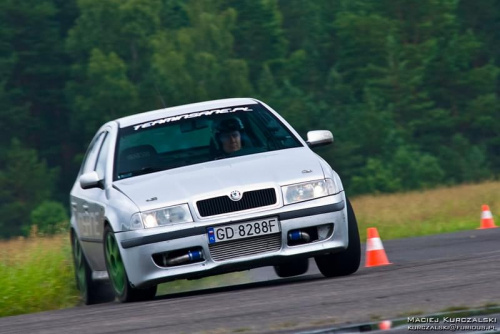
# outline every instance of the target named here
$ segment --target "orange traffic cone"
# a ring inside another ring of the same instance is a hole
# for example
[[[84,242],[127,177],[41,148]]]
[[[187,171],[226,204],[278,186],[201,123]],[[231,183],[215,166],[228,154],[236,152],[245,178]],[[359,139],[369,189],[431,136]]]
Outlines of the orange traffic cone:
[[[365,267],[369,267],[387,265],[392,264],[388,260],[383,245],[376,228],[368,228],[367,244],[366,251],[366,258]]]
[[[497,227],[494,222],[493,217],[488,205],[482,205],[481,221],[480,226],[478,229],[482,229],[495,228]]]

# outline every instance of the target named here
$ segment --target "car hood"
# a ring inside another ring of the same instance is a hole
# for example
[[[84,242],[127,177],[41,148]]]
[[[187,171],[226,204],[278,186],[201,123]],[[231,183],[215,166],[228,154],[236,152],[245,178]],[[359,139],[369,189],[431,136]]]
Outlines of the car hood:
[[[208,162],[130,178],[114,182],[113,186],[128,196],[142,211],[183,203],[189,203],[206,198],[227,195],[234,190],[245,191],[280,186],[325,178],[318,156],[308,148],[303,147],[256,154]]]

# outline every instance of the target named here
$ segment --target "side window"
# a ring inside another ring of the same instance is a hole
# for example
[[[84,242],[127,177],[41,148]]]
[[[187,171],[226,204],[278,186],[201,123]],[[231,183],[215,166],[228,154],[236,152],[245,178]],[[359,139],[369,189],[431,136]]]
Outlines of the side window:
[[[98,137],[97,136],[91,144],[87,152],[85,159],[83,163],[82,174],[90,172],[95,170],[94,169],[96,164],[96,161],[105,133],[100,133]]]
[[[110,139],[110,135],[106,132],[104,141],[100,150],[95,169],[99,176],[99,179],[104,179],[105,176],[106,164],[108,160],[108,151]]]
[[[300,143],[280,121],[269,113],[262,112],[250,115],[250,121],[254,124],[253,129],[257,137],[264,143],[268,150],[273,150],[287,148],[298,147],[302,145]],[[265,123],[265,127],[261,125]]]

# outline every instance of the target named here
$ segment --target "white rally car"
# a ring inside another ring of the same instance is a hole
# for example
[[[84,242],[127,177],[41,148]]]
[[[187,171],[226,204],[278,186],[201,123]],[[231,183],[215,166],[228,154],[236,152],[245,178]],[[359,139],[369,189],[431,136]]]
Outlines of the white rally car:
[[[155,295],[157,284],[178,279],[196,278],[265,266],[273,266],[280,278],[304,274],[308,268],[308,258],[314,257],[321,273],[328,277],[347,275],[357,272],[360,262],[360,242],[356,219],[337,173],[310,148],[334,142],[330,131],[310,131],[306,141],[277,113],[264,103],[251,98],[236,98],[192,104],[137,114],[108,122],[98,130],[89,147],[70,195],[71,209],[71,234],[77,285],[86,304],[104,301],[111,296],[123,301],[152,299]]]

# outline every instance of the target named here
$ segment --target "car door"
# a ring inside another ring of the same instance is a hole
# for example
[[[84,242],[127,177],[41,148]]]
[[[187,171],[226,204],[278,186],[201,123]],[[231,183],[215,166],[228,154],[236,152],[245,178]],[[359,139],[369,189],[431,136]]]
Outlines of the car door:
[[[104,222],[104,211],[106,198],[104,189],[97,187],[86,189],[79,187],[76,203],[77,213],[77,217],[76,222],[82,247],[87,257],[88,262],[93,270],[105,271],[104,259],[102,253],[102,245]],[[100,180],[104,180],[106,173],[106,165],[111,135],[110,137],[109,131],[104,130],[95,137],[96,138],[90,148],[81,171],[81,175],[94,171],[98,173]]]
[[[90,214],[92,223],[91,237],[97,241],[103,241],[104,225],[104,220],[105,208],[107,204],[107,200],[105,190],[100,188],[96,188],[96,196],[92,197],[95,200],[89,203]],[[101,148],[99,152],[94,170],[98,175],[100,180],[103,180],[103,185],[105,182],[108,157],[110,151],[111,133],[106,132]]]
[[[85,231],[85,250],[90,264],[93,269],[102,271],[106,270],[103,252],[104,216],[107,203],[106,190],[102,188],[96,187],[82,190],[85,195],[85,212],[83,216],[85,218],[82,222],[82,227]],[[104,131],[102,141],[93,164],[90,164],[85,172],[90,172],[95,171],[104,186],[106,183],[106,174],[108,158],[110,149],[111,135],[108,131]]]
[[[89,199],[89,193],[81,188],[78,181],[81,175],[93,170],[96,164],[98,154],[103,142],[105,133],[101,132],[95,136],[89,147],[85,157],[78,177],[77,184],[74,188],[71,198],[71,203],[76,223],[75,227],[78,235],[82,242],[83,243],[87,241],[86,239],[91,237],[91,232]]]

